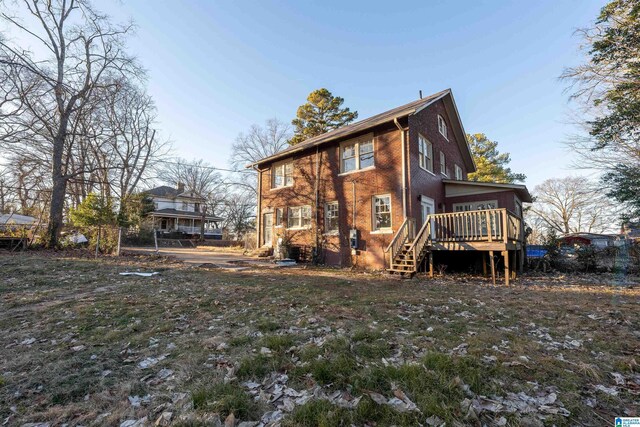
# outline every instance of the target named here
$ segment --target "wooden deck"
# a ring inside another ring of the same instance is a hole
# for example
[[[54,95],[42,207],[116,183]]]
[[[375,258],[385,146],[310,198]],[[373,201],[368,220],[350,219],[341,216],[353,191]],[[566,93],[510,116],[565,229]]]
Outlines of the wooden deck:
[[[506,209],[489,209],[483,210],[436,214],[429,215],[420,229],[416,231],[415,220],[409,217],[405,220],[386,251],[389,255],[389,271],[393,273],[407,274],[411,275],[417,272],[425,258],[429,257],[429,272],[433,275],[433,251],[488,251],[492,274],[495,282],[495,263],[494,252],[499,252],[504,257],[505,277],[507,285],[511,276],[515,276],[516,253],[520,253],[520,270],[523,262],[524,234],[522,219]]]

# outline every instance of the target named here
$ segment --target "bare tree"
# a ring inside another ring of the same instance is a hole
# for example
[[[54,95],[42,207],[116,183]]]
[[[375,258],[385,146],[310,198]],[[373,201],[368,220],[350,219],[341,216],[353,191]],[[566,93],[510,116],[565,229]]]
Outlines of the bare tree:
[[[247,232],[253,230],[255,226],[255,198],[252,192],[246,191],[242,191],[234,193],[228,194],[225,200],[223,214],[225,218],[224,223],[225,228],[231,231],[238,240],[242,239]]]
[[[540,221],[548,231],[552,229],[560,233],[587,232],[597,233],[606,231],[612,228],[615,214],[610,202],[606,197],[603,192],[583,177],[550,178],[534,188],[534,203],[531,208],[531,216],[535,217],[529,221]]]
[[[157,160],[168,152],[168,142],[160,140],[155,129],[156,114],[156,107],[151,97],[136,87],[125,82],[111,92],[106,109],[106,118],[110,131],[110,137],[106,148],[111,157],[110,162],[114,167],[107,167],[103,169],[109,172],[109,180],[117,197],[124,199],[132,195],[141,183],[146,183],[149,178],[150,170],[158,165]]]
[[[251,126],[247,133],[240,133],[232,146],[232,155],[230,161],[231,167],[237,172],[230,176],[230,182],[237,189],[241,188],[251,191],[257,196],[257,174],[245,170],[245,166],[266,157],[273,155],[289,146],[288,142],[293,135],[292,130],[290,125],[275,118],[267,120],[264,127],[255,124]]]
[[[0,39],[1,97],[4,101],[3,111],[11,117],[3,121],[3,147],[16,153],[45,157],[50,166],[51,186],[47,239],[46,246],[56,246],[63,221],[63,214],[68,182],[76,176],[99,168],[94,165],[76,164],[77,170],[70,170],[75,139],[81,130],[81,119],[91,108],[98,91],[112,85],[119,79],[143,75],[142,70],[125,50],[125,39],[132,29],[132,24],[121,26],[112,24],[108,17],[97,12],[87,0],[25,0],[15,3],[22,6],[17,13],[24,15],[19,17],[7,8],[7,2],[1,4],[0,20],[34,47],[32,52],[4,38]]]

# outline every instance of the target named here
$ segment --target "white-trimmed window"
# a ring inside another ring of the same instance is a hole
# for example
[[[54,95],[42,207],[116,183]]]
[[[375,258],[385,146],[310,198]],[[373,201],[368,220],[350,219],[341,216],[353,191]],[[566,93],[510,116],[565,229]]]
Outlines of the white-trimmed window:
[[[337,201],[325,204],[325,232],[330,233],[335,233],[339,231],[339,205]]]
[[[443,175],[447,176],[446,161],[446,157],[444,153],[444,152],[441,151],[440,154],[440,171]]]
[[[458,180],[463,180],[463,173],[462,169],[459,165],[455,164],[454,168],[455,172],[455,179]]]
[[[181,209],[183,211],[188,211],[188,203],[186,202],[182,202]]]
[[[438,128],[440,133],[448,140],[448,131],[446,122],[442,116],[438,114],[437,118],[438,122]]]
[[[283,225],[283,220],[284,208],[276,208],[275,211],[275,227],[282,227]]]
[[[293,184],[293,162],[291,161],[282,163],[276,164],[272,167],[272,188],[280,188],[294,185]]]
[[[302,206],[296,207],[288,208],[287,221],[287,228],[309,228],[311,221],[311,206]]]
[[[420,167],[429,171],[433,173],[433,144],[421,135],[420,134],[418,139],[419,147],[419,163]]]
[[[374,166],[374,144],[372,136],[366,138],[354,141],[344,143],[340,148],[341,173],[345,173],[369,168]]]
[[[377,195],[372,197],[373,226],[373,230],[376,231],[390,230],[392,226],[391,195]]]

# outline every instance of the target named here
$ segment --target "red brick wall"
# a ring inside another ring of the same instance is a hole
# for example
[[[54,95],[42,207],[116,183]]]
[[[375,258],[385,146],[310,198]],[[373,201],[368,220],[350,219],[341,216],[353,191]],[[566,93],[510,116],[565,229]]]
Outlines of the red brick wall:
[[[339,143],[321,147],[319,152],[320,160],[320,171],[317,225],[315,219],[316,149],[294,156],[294,187],[271,189],[270,169],[262,173],[262,213],[270,211],[275,212],[275,208],[284,208],[286,222],[286,208],[310,204],[312,208],[312,227],[306,230],[287,231],[285,226],[274,229],[274,247],[279,234],[287,233],[292,235],[292,243],[297,244],[315,246],[316,228],[320,237],[324,242],[325,263],[332,265],[383,268],[385,257],[384,250],[395,234],[390,233],[383,234],[371,233],[372,225],[372,195],[391,194],[392,220],[392,231],[395,233],[403,221],[402,204],[401,155],[401,140],[400,131],[392,123],[374,130],[374,169],[340,175],[339,152]],[[339,205],[339,235],[324,235],[324,203],[338,201]],[[360,231],[360,249],[356,256],[352,256],[349,246],[349,230],[355,227]],[[354,204],[353,191],[355,181],[355,226],[353,221]]]
[[[409,141],[410,181],[411,193],[409,199],[410,216],[416,218],[419,227],[421,223],[421,205],[417,197],[423,195],[434,199],[437,214],[444,212],[445,194],[442,179],[454,179],[454,164],[461,166],[464,180],[467,176],[467,171],[452,127],[451,120],[446,111],[443,101],[440,100],[414,115],[409,117]],[[419,154],[418,141],[420,133],[433,144],[433,174],[419,167]],[[445,119],[448,129],[448,140],[439,133],[437,117],[439,113]],[[448,176],[446,177],[440,173],[440,151],[445,153]]]

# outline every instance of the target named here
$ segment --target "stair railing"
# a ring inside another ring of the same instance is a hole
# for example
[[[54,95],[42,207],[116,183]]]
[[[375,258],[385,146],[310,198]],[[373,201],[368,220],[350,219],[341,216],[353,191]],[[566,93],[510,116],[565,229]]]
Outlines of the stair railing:
[[[415,233],[415,220],[412,218],[406,218],[397,232],[391,242],[388,246],[384,251],[386,253],[390,252],[390,256],[389,265],[391,265],[396,256],[407,242],[413,240]]]
[[[425,220],[421,228],[418,232],[409,249],[413,253],[413,257],[416,271],[424,258],[426,252],[424,250],[426,246],[430,243],[431,239],[431,227],[432,219],[431,215],[428,215]]]

